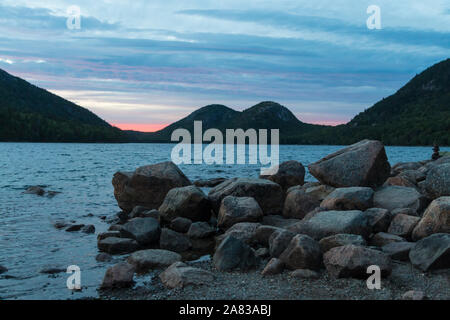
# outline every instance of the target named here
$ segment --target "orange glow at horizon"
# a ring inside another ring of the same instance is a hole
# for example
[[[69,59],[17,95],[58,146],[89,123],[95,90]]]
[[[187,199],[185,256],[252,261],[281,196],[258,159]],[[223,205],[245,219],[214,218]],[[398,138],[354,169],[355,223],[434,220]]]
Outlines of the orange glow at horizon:
[[[122,130],[130,130],[144,132],[154,132],[162,129],[168,125],[169,124],[156,124],[128,123],[112,123],[113,126],[117,127]]]

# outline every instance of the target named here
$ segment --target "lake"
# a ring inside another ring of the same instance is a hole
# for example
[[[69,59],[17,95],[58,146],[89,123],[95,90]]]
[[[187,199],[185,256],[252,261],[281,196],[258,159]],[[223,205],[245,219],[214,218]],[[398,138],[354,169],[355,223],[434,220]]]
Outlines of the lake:
[[[171,151],[174,145],[166,144],[52,144],[30,143],[0,143],[0,264],[10,269],[7,273],[0,275],[0,299],[72,299],[98,296],[97,290],[108,266],[124,258],[118,256],[112,262],[104,263],[96,262],[95,257],[98,253],[95,235],[108,229],[108,224],[99,218],[104,215],[111,216],[119,211],[113,195],[111,180],[114,173],[119,170],[131,171],[140,166],[170,160]],[[239,176],[256,177],[259,173],[259,166],[255,165],[179,165],[190,180],[220,177],[235,177]],[[337,146],[292,146],[282,145],[280,149],[280,161],[295,160],[302,162],[305,166],[341,148]],[[431,157],[431,147],[386,147],[390,163],[425,160]],[[82,292],[72,292],[66,288],[66,281],[69,274],[59,273],[52,275],[38,273],[43,268],[47,266],[65,268],[70,265],[78,265],[81,269]],[[96,226],[96,234],[74,233],[58,230],[53,225],[53,221],[62,219]],[[33,185],[46,185],[48,190],[62,192],[51,198],[22,193],[26,188]],[[312,177],[307,173],[306,180],[313,181]],[[450,151],[450,148],[442,148],[442,151]],[[143,276],[139,281],[146,281]]]

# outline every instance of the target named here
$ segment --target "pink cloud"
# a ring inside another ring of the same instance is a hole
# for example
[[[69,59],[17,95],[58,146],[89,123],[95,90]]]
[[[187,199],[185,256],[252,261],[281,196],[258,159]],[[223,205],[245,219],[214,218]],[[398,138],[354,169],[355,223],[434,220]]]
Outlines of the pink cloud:
[[[169,124],[152,124],[132,123],[112,123],[112,125],[119,128],[119,129],[126,130],[131,130],[145,132],[154,132],[162,129],[168,125]]]

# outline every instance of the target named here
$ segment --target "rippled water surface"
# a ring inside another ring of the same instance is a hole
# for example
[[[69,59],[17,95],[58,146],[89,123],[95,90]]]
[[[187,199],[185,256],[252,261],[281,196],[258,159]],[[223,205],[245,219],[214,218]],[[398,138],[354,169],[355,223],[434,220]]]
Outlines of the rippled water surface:
[[[119,210],[113,196],[111,180],[114,173],[119,170],[131,171],[140,166],[169,160],[173,145],[163,144],[54,144],[0,143],[0,264],[10,269],[7,273],[0,275],[0,299],[67,299],[98,296],[97,291],[107,266],[124,258],[116,256],[115,261],[107,263],[99,263],[94,259],[97,254],[96,235],[109,227],[99,217],[103,215],[111,216]],[[181,165],[180,167],[191,180],[219,177],[254,176],[259,175],[259,167],[246,165],[223,165],[219,166],[201,165]],[[306,165],[340,148],[336,146],[280,146],[280,161],[296,159]],[[428,159],[431,154],[431,148],[417,147],[387,147],[388,157],[391,163]],[[68,274],[62,273],[51,275],[38,273],[41,269],[48,266],[66,268],[70,265],[78,265],[81,269],[82,291],[73,293],[65,287]],[[51,223],[58,219],[96,225],[96,234],[73,233],[55,229]],[[62,192],[51,198],[22,193],[26,188],[33,185],[45,185],[47,190]],[[305,180],[314,180],[309,174]]]

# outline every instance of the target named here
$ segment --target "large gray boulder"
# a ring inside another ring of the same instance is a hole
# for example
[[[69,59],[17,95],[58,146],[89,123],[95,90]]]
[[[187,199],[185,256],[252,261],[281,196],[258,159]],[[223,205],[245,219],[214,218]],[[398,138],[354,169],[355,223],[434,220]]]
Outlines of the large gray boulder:
[[[292,270],[299,269],[304,269],[317,270],[321,268],[322,262],[322,254],[319,243],[310,237],[306,235],[299,234],[292,238],[287,248],[282,253],[279,258],[286,266],[288,268]]]
[[[222,183],[211,189],[208,195],[209,198],[212,202],[215,212],[218,212],[222,201],[226,196],[245,197],[252,197],[256,200],[263,211],[264,215],[281,213],[281,211],[283,200],[283,190],[279,185],[269,180],[264,179],[244,178],[233,178]]]
[[[362,211],[355,210],[351,211],[325,211],[319,212],[309,219],[300,221],[300,222],[288,228],[292,232],[304,234],[308,235],[316,240],[319,240],[326,237],[337,234],[355,234],[360,235],[366,238],[370,235],[371,230],[370,229],[368,217]]]
[[[449,162],[434,166],[429,171],[427,175],[426,179],[424,183],[424,187],[428,194],[430,196],[434,199],[439,197],[446,196],[450,196],[450,161]],[[450,157],[444,157],[450,159]]]
[[[159,223],[156,219],[152,218],[134,218],[126,223],[120,230],[121,236],[124,238],[128,238],[135,239],[140,245],[144,246],[156,243],[158,243],[160,236],[161,231]]]
[[[131,212],[134,207],[139,206],[143,206],[152,209],[157,209],[162,203],[168,191],[173,188],[191,185],[191,182],[175,164],[171,162],[163,162],[157,164],[140,167],[133,172],[119,172],[115,173],[112,182],[114,189],[114,195],[120,208],[126,212]]]
[[[127,261],[134,266],[137,272],[142,273],[147,272],[152,269],[157,269],[167,267],[176,262],[181,260],[181,256],[177,253],[171,251],[159,249],[149,249],[137,251],[130,255]]]
[[[247,244],[252,244],[255,238],[257,228],[261,226],[261,223],[242,222],[233,225],[232,227],[227,230],[224,234],[220,235],[216,238],[218,244],[222,242],[227,236],[231,236],[242,241]]]
[[[195,186],[186,186],[172,189],[168,192],[163,202],[159,208],[161,221],[170,222],[179,217],[190,219],[192,221],[209,221],[211,214],[211,204],[207,196],[203,192],[202,190]]]
[[[246,244],[240,240],[232,236],[227,236],[221,243],[214,254],[213,259],[214,266],[220,271],[230,271],[235,269],[239,269],[245,271],[254,268],[257,264],[258,260],[253,249]]]
[[[380,268],[382,278],[387,276],[392,272],[391,260],[385,253],[365,247],[352,245],[347,245],[333,248],[324,254],[324,263],[327,270],[330,275],[336,278],[344,278],[351,277],[364,279],[368,277],[367,268],[372,265],[376,265]]]
[[[437,269],[441,269],[450,268],[450,234],[444,233],[437,233],[420,240],[416,243],[414,247],[410,250],[409,255],[410,260],[413,265],[423,271],[427,271]]]
[[[287,218],[303,219],[308,213],[312,211],[316,208],[320,206],[320,202],[317,198],[306,193],[304,190],[297,188],[289,191],[284,202],[283,215],[286,219]]]
[[[192,246],[190,239],[185,235],[172,230],[167,228],[163,228],[161,232],[160,241],[160,248],[163,249],[179,253],[187,252]]]
[[[222,201],[219,211],[218,216],[218,222],[217,224],[219,228],[227,229],[233,225],[240,222],[258,222],[262,220],[263,216],[263,212],[258,204],[254,198],[250,197],[242,197],[226,196]]]
[[[280,164],[277,168],[277,173],[270,175],[260,175],[260,178],[270,180],[280,185],[283,189],[287,190],[289,188],[293,186],[300,185],[304,185],[305,170],[304,166],[300,162],[293,160],[289,160],[291,161],[286,161]]]
[[[328,210],[365,210],[372,207],[373,202],[373,198],[374,192],[372,188],[366,187],[348,187],[346,188],[337,188],[331,193],[321,202],[320,206]]]
[[[435,233],[450,233],[450,197],[440,197],[432,202],[428,207],[425,212],[422,218],[414,229],[412,235],[413,240],[416,241],[423,238]]]
[[[367,140],[363,140],[338,151],[308,166],[310,173],[322,183],[336,187],[351,187],[355,186],[376,187],[383,184],[390,174],[390,165],[387,158],[383,144],[379,141]]]
[[[189,286],[209,285],[213,282],[214,278],[213,274],[211,272],[197,268],[189,266],[182,262],[176,262],[171,265],[163,272],[159,276],[163,284],[167,287],[171,289],[176,288],[183,288]]]
[[[409,242],[392,242],[382,247],[382,251],[388,255],[391,259],[402,261],[408,261],[409,259],[409,253],[411,249],[415,246],[415,243]]]
[[[122,238],[114,237],[108,237],[101,240],[97,243],[99,250],[110,254],[121,254],[130,253],[138,250],[139,246],[135,240],[131,239]]]
[[[375,192],[373,201],[374,203],[374,207],[387,209],[391,211],[391,212],[395,209],[405,208],[409,208],[417,214],[421,212],[426,205],[426,198],[421,194],[414,188],[397,186],[387,186],[381,188]]]
[[[349,234],[337,234],[327,237],[326,237],[320,240],[319,244],[323,253],[324,253],[335,247],[337,247],[351,244],[359,246],[366,246],[366,241],[363,237],[359,235]]]
[[[134,279],[133,281],[135,270],[133,266],[125,262],[120,263],[115,265],[107,269],[103,280],[101,285],[101,289],[110,289],[130,287],[134,284]]]

